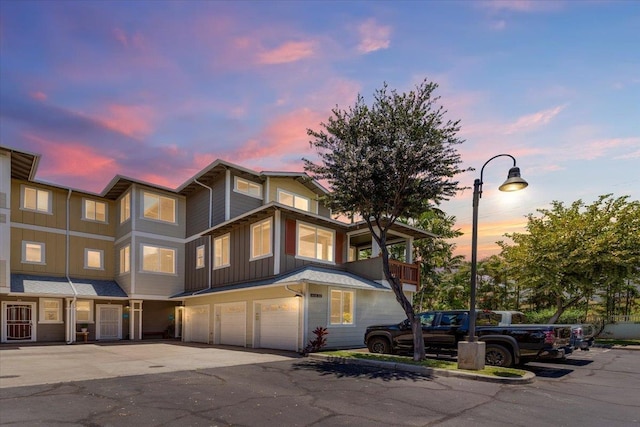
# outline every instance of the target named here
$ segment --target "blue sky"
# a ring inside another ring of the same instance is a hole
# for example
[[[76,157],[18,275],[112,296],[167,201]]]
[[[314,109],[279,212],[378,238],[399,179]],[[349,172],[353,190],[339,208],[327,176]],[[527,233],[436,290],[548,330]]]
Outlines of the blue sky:
[[[37,179],[99,193],[116,173],[174,188],[218,157],[257,170],[302,170],[302,157],[314,158],[305,129],[318,129],[334,107],[349,108],[361,93],[369,103],[384,81],[400,92],[411,90],[425,78],[439,84],[438,93],[450,119],[461,119],[462,165],[477,171],[458,176],[462,185],[471,186],[485,160],[504,152],[515,156],[529,187],[518,193],[499,193],[496,189],[505,178],[511,164],[508,158],[498,158],[485,167],[483,197],[480,203],[480,258],[499,251],[495,243],[506,232],[522,231],[526,214],[548,206],[552,200],[593,202],[600,194],[628,195],[637,201],[640,189],[640,1],[424,1],[334,2],[110,1],[3,1],[0,5],[0,144],[42,155]],[[456,240],[459,254],[470,254],[471,190],[464,191],[442,206],[466,235]]]

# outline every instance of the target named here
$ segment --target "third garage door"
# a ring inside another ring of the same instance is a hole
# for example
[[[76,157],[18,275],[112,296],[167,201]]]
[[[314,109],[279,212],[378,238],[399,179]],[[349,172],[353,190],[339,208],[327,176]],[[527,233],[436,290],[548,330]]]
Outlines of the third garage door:
[[[298,325],[299,313],[299,299],[294,297],[292,298],[287,298],[268,300],[257,302],[255,308],[258,315],[256,328],[258,333],[257,342],[257,347],[264,348],[278,349],[298,351],[298,337],[299,329]]]
[[[221,344],[241,346],[246,346],[246,302],[235,302],[233,303],[217,304],[215,307],[217,326],[216,343]]]

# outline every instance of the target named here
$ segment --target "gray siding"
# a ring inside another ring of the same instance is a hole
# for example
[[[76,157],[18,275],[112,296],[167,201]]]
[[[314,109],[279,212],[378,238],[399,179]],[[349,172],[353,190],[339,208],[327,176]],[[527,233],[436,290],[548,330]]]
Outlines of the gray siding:
[[[201,232],[209,228],[209,218],[210,206],[209,208],[210,191],[202,186],[200,190],[189,196],[186,201],[186,236],[189,237]]]
[[[210,256],[209,251],[210,253],[209,237],[202,237],[186,244],[185,249],[185,291],[199,290],[208,287],[208,272]],[[201,245],[205,245],[205,267],[197,269],[196,266],[196,248]]]
[[[135,269],[136,276],[134,293],[137,295],[148,295],[166,297],[171,296],[183,291],[184,285],[184,264],[185,254],[184,245],[159,239],[136,238],[134,262],[132,261],[132,270]],[[144,244],[166,248],[175,249],[176,253],[176,274],[169,274],[146,272],[142,272],[142,251],[141,246]]]
[[[242,194],[235,192],[233,189],[234,183],[234,179],[232,175],[231,179],[231,183],[230,210],[231,218],[241,215],[247,212],[262,206],[264,200]],[[251,181],[261,185],[263,184],[258,181]],[[264,187],[263,190],[264,193]]]
[[[330,211],[327,207],[322,204],[322,202],[318,202],[318,215],[331,218]]]
[[[184,198],[175,194],[162,192],[155,189],[148,189],[139,187],[135,193],[135,206],[131,215],[136,215],[135,230],[143,232],[157,234],[162,236],[184,238],[186,231],[186,204]],[[176,223],[171,223],[145,218],[143,215],[143,195],[144,191],[172,198],[176,200]]]
[[[213,199],[213,225],[221,223],[225,221],[225,192],[226,188],[224,179],[220,179],[215,182],[212,186],[214,190]]]

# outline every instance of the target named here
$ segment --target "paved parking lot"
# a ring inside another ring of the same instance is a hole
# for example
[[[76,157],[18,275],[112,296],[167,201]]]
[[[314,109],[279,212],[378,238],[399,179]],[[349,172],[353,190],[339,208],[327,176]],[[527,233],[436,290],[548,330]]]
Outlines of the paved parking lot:
[[[166,341],[150,341],[137,343],[121,343],[56,345],[26,345],[22,346],[6,345],[0,346],[0,388],[99,379],[135,375],[140,375],[261,363],[286,360],[299,357],[296,353],[264,350],[241,350],[225,347]]]

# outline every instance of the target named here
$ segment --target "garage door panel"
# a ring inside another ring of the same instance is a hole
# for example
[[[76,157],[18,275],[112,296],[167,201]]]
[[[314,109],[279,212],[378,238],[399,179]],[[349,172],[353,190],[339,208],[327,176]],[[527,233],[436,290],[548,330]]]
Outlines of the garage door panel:
[[[218,340],[220,344],[242,346],[246,346],[246,302],[238,302],[240,303],[221,304],[219,308],[220,336]]]
[[[266,348],[290,350],[296,351],[298,348],[298,334],[299,300],[296,298],[281,299],[261,302],[259,306],[260,316],[259,347]]]

